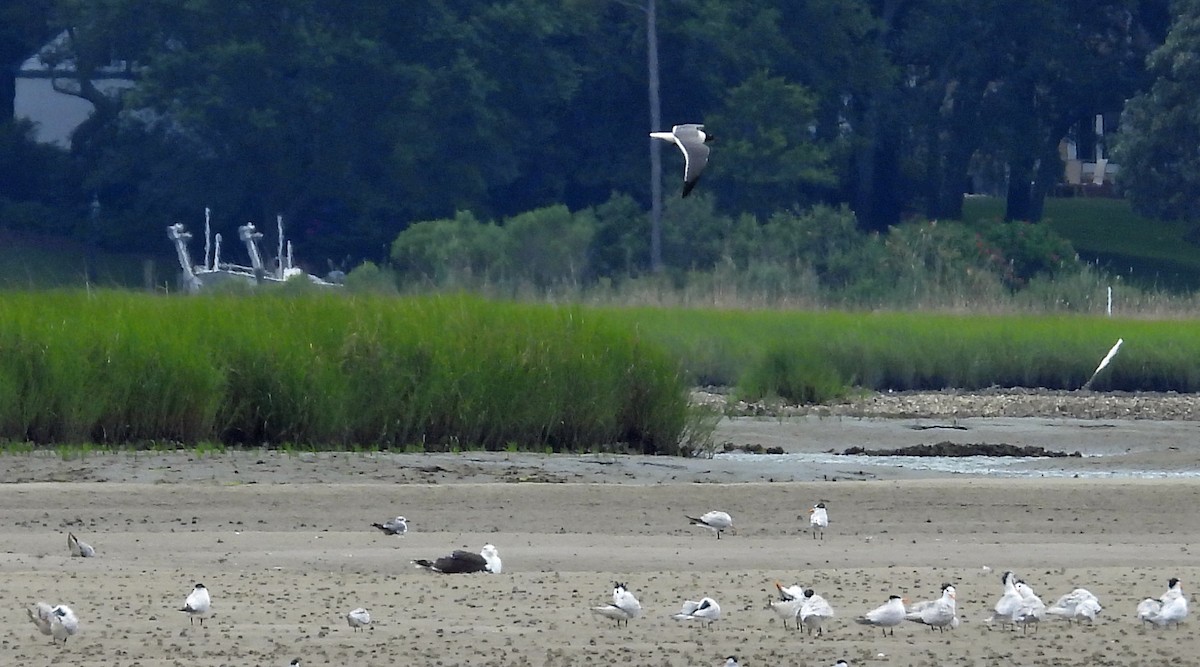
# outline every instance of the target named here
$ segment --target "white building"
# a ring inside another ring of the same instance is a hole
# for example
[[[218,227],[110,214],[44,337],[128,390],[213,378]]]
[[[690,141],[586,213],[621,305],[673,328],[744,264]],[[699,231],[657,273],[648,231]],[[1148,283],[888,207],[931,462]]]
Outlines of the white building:
[[[90,116],[94,109],[93,105],[85,99],[56,89],[74,90],[79,87],[72,75],[75,65],[69,60],[64,60],[55,66],[51,64],[59,60],[55,55],[64,51],[69,37],[65,30],[21,64],[16,76],[14,106],[14,116],[19,119],[28,119],[35,124],[34,138],[39,142],[55,144],[65,148],[70,148],[72,132]],[[115,62],[101,69],[93,83],[100,91],[109,95],[117,95],[135,85],[130,66],[123,62]]]

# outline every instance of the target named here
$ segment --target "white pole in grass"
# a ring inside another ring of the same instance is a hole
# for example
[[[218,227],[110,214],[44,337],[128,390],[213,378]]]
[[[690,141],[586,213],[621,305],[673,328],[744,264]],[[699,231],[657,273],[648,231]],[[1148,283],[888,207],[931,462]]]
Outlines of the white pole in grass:
[[[283,228],[282,215],[277,213],[278,242],[278,246],[276,258],[277,260],[277,276],[280,280],[284,278],[284,251]]]
[[[1123,343],[1123,338],[1119,338],[1117,342],[1112,347],[1107,354],[1102,360],[1093,374],[1083,386],[1082,389],[1088,389],[1095,378],[1112,360],[1117,354]]]
[[[1106,313],[1108,317],[1112,317],[1112,296],[1113,292],[1111,286],[1108,286],[1107,291],[1107,304]]]
[[[210,256],[210,240],[211,236],[210,223],[210,208],[205,206],[205,235],[204,258],[204,269],[209,270],[213,267],[209,264]]]

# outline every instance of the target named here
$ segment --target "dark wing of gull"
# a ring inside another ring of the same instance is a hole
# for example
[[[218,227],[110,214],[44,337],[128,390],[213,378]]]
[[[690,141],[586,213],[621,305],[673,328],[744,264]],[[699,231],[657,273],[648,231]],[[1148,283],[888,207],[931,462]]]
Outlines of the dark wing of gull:
[[[710,150],[706,143],[707,138],[703,131],[703,124],[686,124],[675,126],[672,130],[676,143],[684,153],[685,159],[684,184],[681,197],[687,197],[697,183],[707,163]]]
[[[423,559],[413,560],[414,564],[438,572],[448,574],[487,572],[487,561],[479,554],[456,549],[451,555],[441,557],[432,562]]]

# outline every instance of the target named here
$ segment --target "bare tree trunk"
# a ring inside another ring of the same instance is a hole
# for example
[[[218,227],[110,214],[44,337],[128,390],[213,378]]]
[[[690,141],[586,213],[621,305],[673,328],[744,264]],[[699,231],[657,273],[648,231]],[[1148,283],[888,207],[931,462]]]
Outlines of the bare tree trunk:
[[[651,187],[651,268],[654,273],[660,273],[663,267],[662,260],[661,234],[662,214],[662,186],[661,141],[650,139]],[[661,117],[658,46],[656,24],[656,0],[647,0],[646,8],[647,24],[647,43],[648,89],[651,132],[659,131],[661,127]]]

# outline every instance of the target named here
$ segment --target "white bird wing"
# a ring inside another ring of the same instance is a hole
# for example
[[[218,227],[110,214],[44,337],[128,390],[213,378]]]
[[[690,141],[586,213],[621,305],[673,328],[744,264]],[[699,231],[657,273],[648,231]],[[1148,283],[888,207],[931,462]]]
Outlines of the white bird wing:
[[[208,611],[211,604],[210,597],[206,589],[200,588],[195,588],[186,598],[184,610],[190,613],[202,614]]]
[[[798,599],[803,599],[804,593],[803,586],[795,585],[785,587],[777,583],[775,584],[782,597],[789,600]]]
[[[618,593],[614,593],[614,605],[624,611],[629,618],[636,618],[641,614],[642,610],[640,603],[636,597],[626,589],[620,588]]]
[[[691,600],[685,600],[682,604],[680,612],[675,616],[690,616],[696,612],[700,605],[700,602]]]
[[[799,615],[802,621],[810,617],[831,618],[835,615],[832,606],[820,595],[814,595],[807,599],[801,608]]]
[[[1162,606],[1161,601],[1153,598],[1148,598],[1143,600],[1137,605],[1136,614],[1138,619],[1144,621],[1151,621],[1156,617]]]
[[[64,605],[60,605],[55,608],[51,615],[51,628],[53,637],[57,640],[64,640],[68,637],[76,633],[78,629],[78,620],[73,611],[68,607]]]
[[[631,617],[625,610],[613,605],[591,607],[593,612],[604,617],[616,620],[627,620]]]
[[[39,601],[34,607],[26,609],[29,618],[44,636],[52,634],[52,627],[51,618],[53,614],[53,607],[47,603]]]

